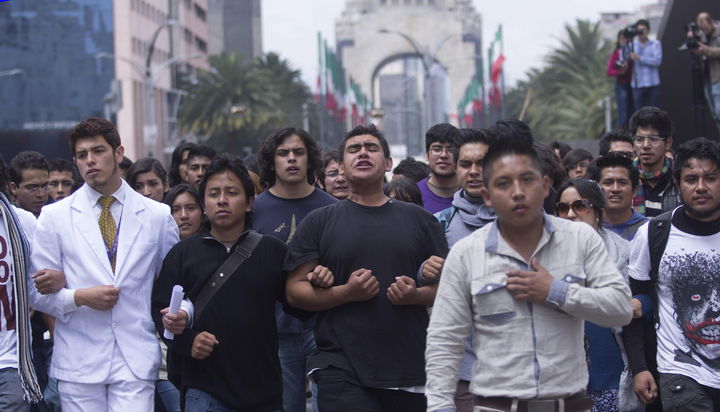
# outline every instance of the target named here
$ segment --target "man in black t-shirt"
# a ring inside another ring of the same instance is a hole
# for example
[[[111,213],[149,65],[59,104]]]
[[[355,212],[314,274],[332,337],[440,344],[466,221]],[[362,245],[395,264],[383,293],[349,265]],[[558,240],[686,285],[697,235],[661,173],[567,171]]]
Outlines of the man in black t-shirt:
[[[417,287],[416,272],[421,263],[432,255],[444,257],[448,251],[441,225],[425,210],[413,204],[388,199],[383,192],[383,174],[391,169],[392,163],[387,142],[375,127],[359,126],[349,132],[340,147],[344,174],[350,185],[349,199],[311,212],[300,225],[290,247],[292,253],[286,268],[292,271],[287,284],[288,303],[299,308],[319,312],[316,329],[317,349],[310,358],[309,368],[318,386],[318,403],[320,410],[351,410],[424,411],[426,407],[424,395],[424,357],[426,329],[428,324],[427,306],[433,303],[437,285]],[[307,278],[318,264],[328,268],[334,276],[334,285],[326,289],[314,288]]]
[[[258,160],[262,182],[269,189],[258,195],[253,208],[253,228],[259,233],[276,237],[287,244],[291,241],[300,223],[308,213],[316,209],[337,202],[335,198],[314,186],[316,174],[321,167],[321,162],[319,149],[314,139],[307,131],[292,127],[285,127],[277,130],[265,140],[258,154]],[[277,309],[278,345],[283,381],[283,404],[285,412],[304,412],[306,408],[305,389],[305,375],[307,360],[315,345],[312,319],[303,323]]]

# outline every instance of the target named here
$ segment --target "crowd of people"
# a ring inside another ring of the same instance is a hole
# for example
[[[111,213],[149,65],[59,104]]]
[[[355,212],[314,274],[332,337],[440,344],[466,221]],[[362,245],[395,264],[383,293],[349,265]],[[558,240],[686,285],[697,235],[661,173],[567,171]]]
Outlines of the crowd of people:
[[[608,133],[599,140],[599,157],[584,149],[535,141],[529,126],[518,120],[500,120],[487,129],[459,129],[447,123],[426,130],[426,163],[408,157],[394,167],[386,138],[374,125],[356,127],[345,134],[338,150],[323,153],[307,130],[282,127],[264,140],[256,156],[240,160],[195,143],[182,143],[174,152],[168,172],[158,159],[127,160],[115,125],[94,117],[76,124],[69,139],[74,164],[61,159],[49,162],[38,152],[21,152],[0,168],[0,262],[3,267],[0,291],[0,410],[7,411],[305,411],[307,404],[319,411],[559,411],[720,410],[720,341],[717,330],[720,314],[720,145],[700,137],[673,148],[673,123],[666,111],[647,105],[630,116],[628,129]],[[185,295],[171,299],[179,285]]]
[[[642,19],[617,33],[616,46],[610,56],[606,72],[608,76],[615,78],[615,98],[617,111],[615,125],[619,128],[627,128],[630,117],[637,109],[647,106],[662,107],[661,100],[660,68],[663,58],[661,41],[649,38],[650,28],[649,20]],[[688,24],[687,41],[680,49],[689,52],[692,57],[693,75],[700,86],[709,112],[720,129],[720,31],[717,23],[709,12],[702,11],[697,15],[695,21]]]

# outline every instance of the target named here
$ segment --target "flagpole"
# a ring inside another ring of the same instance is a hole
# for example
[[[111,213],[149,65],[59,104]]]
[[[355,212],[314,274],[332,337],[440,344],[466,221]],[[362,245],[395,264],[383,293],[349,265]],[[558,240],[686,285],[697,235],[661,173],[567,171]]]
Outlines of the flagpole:
[[[324,54],[322,36],[320,31],[317,32],[318,44],[318,51],[319,73],[318,71],[319,87],[318,93],[319,95],[319,108],[318,112],[319,118],[319,142],[321,150],[324,150],[325,123],[326,101],[324,86],[325,77],[324,70]]]
[[[501,114],[502,118],[506,118],[505,107],[505,71],[506,73],[505,58],[502,63],[504,67],[502,68],[501,75]],[[504,57],[504,39],[502,33],[502,24],[499,25],[500,39],[500,55]]]

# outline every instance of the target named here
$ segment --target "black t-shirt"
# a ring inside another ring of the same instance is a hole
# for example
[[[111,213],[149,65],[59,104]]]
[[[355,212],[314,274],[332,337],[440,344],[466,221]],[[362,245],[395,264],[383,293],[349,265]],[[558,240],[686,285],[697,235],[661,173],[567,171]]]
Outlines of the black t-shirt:
[[[258,411],[278,410],[282,408],[282,386],[275,319],[276,301],[284,302],[285,273],[282,266],[288,249],[281,241],[265,235],[250,256],[213,297],[190,329],[166,342],[179,364],[172,367],[182,369],[182,387],[199,389],[209,393],[236,409]],[[195,302],[206,281],[229,256],[227,248],[209,235],[206,229],[198,235],[179,242],[169,251],[153,289],[152,315],[161,337],[163,329],[160,310],[168,306],[172,287],[177,284],[183,286],[187,298]],[[190,351],[195,336],[203,330],[213,334],[219,342],[209,357],[203,360],[191,359]]]
[[[395,281],[395,277],[403,275],[416,279],[416,273],[422,262],[432,255],[444,257],[448,249],[442,227],[432,215],[417,205],[392,200],[379,207],[363,206],[346,199],[333,205],[319,209],[309,214],[300,225],[296,235],[290,245],[291,256],[286,269],[292,269],[306,262],[316,259],[333,272],[335,285],[345,284],[353,271],[363,268],[370,269],[379,282],[380,292],[368,301],[350,303],[319,313],[316,328],[317,349],[309,359],[309,370],[331,366],[345,370],[364,386],[380,388],[405,387],[425,385],[424,354],[428,319],[427,308],[421,305],[395,306],[387,299],[386,290]]]

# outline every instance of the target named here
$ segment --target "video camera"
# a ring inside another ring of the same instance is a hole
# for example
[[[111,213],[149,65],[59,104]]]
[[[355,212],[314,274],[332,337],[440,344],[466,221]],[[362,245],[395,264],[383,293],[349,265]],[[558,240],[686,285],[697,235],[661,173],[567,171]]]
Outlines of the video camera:
[[[636,36],[640,35],[643,31],[637,28],[637,24],[631,24],[633,25],[629,25],[624,29],[622,30],[622,34],[627,40],[631,40]]]
[[[698,49],[700,45],[701,37],[701,31],[696,22],[692,21],[683,27],[684,32],[688,34],[685,42],[678,47],[678,51],[690,51]]]

